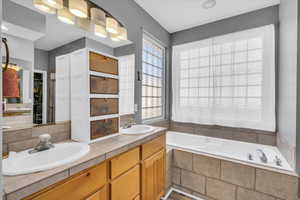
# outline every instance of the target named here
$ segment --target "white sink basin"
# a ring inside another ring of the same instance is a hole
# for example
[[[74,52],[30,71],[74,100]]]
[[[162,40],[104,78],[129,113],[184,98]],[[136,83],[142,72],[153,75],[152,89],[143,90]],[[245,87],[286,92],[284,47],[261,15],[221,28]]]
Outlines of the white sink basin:
[[[66,143],[54,144],[55,147],[48,150],[35,153],[29,154],[29,150],[23,151],[18,153],[12,152],[10,153],[8,158],[4,159],[2,163],[3,165],[3,175],[16,175],[25,174],[47,170],[66,164],[73,162],[79,159],[85,155],[89,152],[90,148],[88,144],[79,143],[75,142]]]
[[[156,129],[155,128],[155,127],[147,125],[133,125],[132,127],[124,129],[122,129],[119,131],[123,134],[143,134],[151,132]]]

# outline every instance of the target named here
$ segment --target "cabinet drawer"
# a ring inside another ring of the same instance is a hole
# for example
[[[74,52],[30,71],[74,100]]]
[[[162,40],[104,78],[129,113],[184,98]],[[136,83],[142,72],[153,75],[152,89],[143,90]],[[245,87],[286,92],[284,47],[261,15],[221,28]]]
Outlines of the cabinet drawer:
[[[107,186],[105,186],[105,187],[95,193],[87,198],[86,200],[107,200],[108,198],[107,199],[108,195]]]
[[[161,136],[152,140],[149,142],[142,145],[142,158],[143,160],[151,156],[152,155],[165,147],[166,141],[165,135]]]
[[[127,172],[113,181],[111,183],[111,200],[131,200],[135,198],[136,196],[140,194],[140,167],[138,164],[137,166]]]
[[[113,179],[120,175],[134,166],[139,163],[140,157],[140,151],[139,147],[122,154],[115,157],[110,161],[111,171],[111,179]]]
[[[34,197],[28,199],[37,200],[44,200],[65,199],[80,200],[85,198],[91,194],[95,192],[105,185],[107,181],[107,166],[105,162],[90,169],[89,169],[84,172],[69,179],[63,183],[59,183],[59,184],[44,192],[40,193]]]
[[[118,99],[106,98],[91,98],[90,101],[90,115],[93,116],[97,116],[113,114],[117,114],[119,109]]]
[[[112,74],[114,75],[118,75],[118,61],[115,59],[104,56],[93,52],[90,52],[89,57],[90,66],[90,70],[93,71],[99,72]]]
[[[116,79],[103,77],[95,76],[91,75],[90,78],[90,93],[93,94],[118,94],[119,89],[118,84],[118,80]]]
[[[102,120],[92,121],[90,123],[91,139],[95,139],[109,135],[113,134],[118,132],[119,122],[119,118],[113,118],[109,119],[106,119]]]

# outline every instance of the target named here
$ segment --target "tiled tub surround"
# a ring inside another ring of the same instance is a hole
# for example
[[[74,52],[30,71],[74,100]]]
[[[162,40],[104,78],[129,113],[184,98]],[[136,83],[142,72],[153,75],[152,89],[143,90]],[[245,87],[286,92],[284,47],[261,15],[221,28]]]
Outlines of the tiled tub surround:
[[[194,134],[225,139],[228,139],[240,141],[260,144],[271,145],[276,146],[276,133],[274,132],[263,131],[257,130],[238,128],[227,127],[211,125],[204,125],[188,123],[184,123],[171,121],[170,124],[169,130],[174,131],[190,133]]]
[[[31,126],[24,128],[17,128],[13,129],[3,130],[3,153],[6,154],[10,151],[14,151],[17,152],[22,151],[26,149],[33,148],[39,141],[38,137],[42,134],[50,134],[51,136],[51,142],[55,143],[70,139],[70,123],[68,120],[67,122],[63,122],[54,124],[42,125],[37,125]]]
[[[18,200],[30,195],[60,181],[65,179],[83,170],[100,163],[105,160],[113,157],[128,150],[147,142],[161,135],[165,134],[166,128],[157,128],[154,132],[146,134],[138,135],[119,135],[97,142],[90,144],[90,152],[85,156],[79,160],[70,164],[65,165],[60,167],[45,171],[37,173],[15,176],[4,176],[4,188],[5,196],[7,200]]]
[[[173,149],[172,172],[172,181],[173,187],[202,198],[206,200],[298,200],[298,193],[299,179],[297,175],[288,174],[260,167],[255,167],[224,159],[217,158],[175,149]]]
[[[277,170],[282,170],[288,173],[293,173],[293,170],[286,160],[282,155],[278,149],[278,148],[273,146],[250,143],[231,140],[202,136],[184,133],[178,132],[168,131],[167,136],[167,144],[178,149],[188,150],[188,151],[196,153],[212,155],[217,157],[229,159],[255,166],[258,165],[264,167],[273,168]],[[265,160],[262,160],[263,154],[265,155]]]

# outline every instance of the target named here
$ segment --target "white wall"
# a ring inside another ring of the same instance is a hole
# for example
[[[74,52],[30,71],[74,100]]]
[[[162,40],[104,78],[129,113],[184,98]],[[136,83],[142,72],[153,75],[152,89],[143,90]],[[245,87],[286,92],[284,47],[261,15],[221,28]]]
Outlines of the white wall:
[[[297,123],[297,61],[298,19],[298,0],[281,0],[280,9],[280,44],[279,55],[278,88],[278,137],[277,141],[279,148],[283,154],[287,159],[294,169],[296,166],[296,139],[297,129],[296,131]]]
[[[13,58],[29,61],[33,64],[34,60],[34,45],[33,41],[31,41],[17,37],[5,34],[2,36],[7,38],[10,51],[10,57]]]

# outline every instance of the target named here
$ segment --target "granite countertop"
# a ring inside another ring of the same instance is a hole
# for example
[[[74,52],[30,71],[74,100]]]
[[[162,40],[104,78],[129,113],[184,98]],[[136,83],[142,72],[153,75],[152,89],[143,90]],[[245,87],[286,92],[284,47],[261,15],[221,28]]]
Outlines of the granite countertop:
[[[83,170],[102,162],[103,161],[137,146],[141,145],[141,144],[151,140],[156,137],[165,134],[166,128],[157,127],[156,130],[150,133],[138,135],[119,135],[97,142],[90,144],[90,149],[89,153],[79,160],[69,164],[65,165],[49,170],[41,172],[23,175],[13,176],[3,176],[4,190],[4,194],[7,200],[12,200],[21,199],[45,188],[51,185],[67,178]]]

